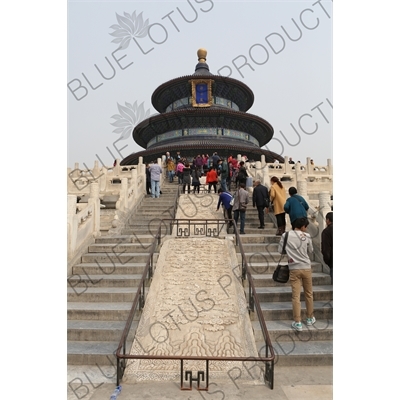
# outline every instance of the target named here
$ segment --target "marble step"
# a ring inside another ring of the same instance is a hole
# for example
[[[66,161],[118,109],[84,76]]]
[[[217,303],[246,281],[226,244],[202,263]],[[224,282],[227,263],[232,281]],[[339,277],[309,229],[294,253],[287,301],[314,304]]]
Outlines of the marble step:
[[[256,287],[257,296],[260,302],[291,302],[292,296],[292,291],[290,286],[285,285],[281,287]],[[332,285],[314,285],[313,288],[313,297],[314,301],[328,301],[332,300],[333,296],[333,289]],[[301,301],[304,301],[304,294],[305,293],[301,292]]]
[[[273,274],[274,271],[278,264],[278,259],[277,261],[261,262],[255,263],[257,262],[253,262],[251,258],[248,261],[246,257],[249,271],[253,277],[257,275],[264,274]],[[311,264],[312,272],[322,272],[323,271],[321,263],[315,262],[312,261]]]
[[[277,253],[278,249],[279,243],[273,242],[269,243],[242,243],[243,250],[246,254],[251,252],[254,253],[262,253],[266,252],[273,253]],[[237,251],[239,249],[238,245],[237,247]]]
[[[274,233],[268,233],[267,234],[265,230],[258,230],[257,228],[257,233],[253,234],[240,235],[240,239],[242,244],[251,243],[265,243],[263,244],[271,243],[279,243],[280,239],[280,237],[275,235],[276,228],[275,230],[274,228]]]
[[[99,237],[95,239],[95,243],[98,244],[121,243],[152,243],[154,240],[154,236],[150,235],[137,235],[131,234],[133,235],[126,235],[103,237]]]
[[[303,321],[303,332],[295,332],[291,327],[293,320],[266,321],[266,326],[270,339],[278,345],[283,342],[295,342],[302,341],[300,342],[316,341],[333,341],[333,320],[327,319],[317,320],[315,324],[311,326],[307,326]],[[258,321],[251,321],[256,342],[261,342],[264,340],[260,324]]]
[[[84,254],[81,258],[81,263],[96,263],[96,262],[100,264],[105,263],[118,263],[125,264],[131,262],[146,262],[149,258],[149,254],[145,252],[141,253],[137,252],[137,253],[128,252],[119,254],[112,252],[106,252],[108,253],[101,252],[96,253],[88,253]],[[158,253],[153,253],[153,261],[156,261],[158,257]]]
[[[118,274],[91,274],[93,275],[87,274],[74,274],[67,278],[68,287],[73,289],[77,294],[83,293],[85,291],[89,288],[96,287],[128,287],[133,288],[137,287],[140,283],[142,278],[142,274],[130,274],[126,275]]]
[[[123,243],[107,244],[97,243],[93,244],[88,247],[88,253],[106,253],[118,255],[125,252],[130,253],[141,253],[145,252],[149,253],[153,245],[153,242],[148,242],[144,243]]]
[[[150,211],[153,210],[160,210],[160,204],[164,204],[164,202],[160,201],[158,201],[162,198],[156,200],[158,202],[145,200],[145,202],[140,205],[136,211],[135,214],[138,214],[146,210]],[[169,207],[173,207],[175,203],[175,199],[173,200],[168,200],[169,206]],[[165,203],[167,202],[164,199]]]
[[[158,222],[154,224],[150,224],[144,223],[140,226],[127,226],[121,230],[121,233],[125,235],[132,235],[132,234],[140,236],[143,235],[149,235],[153,237],[153,238],[156,237],[158,230],[159,225],[159,221],[156,221]],[[170,227],[168,227],[164,223],[161,227],[161,236],[163,237],[169,234],[170,230]]]
[[[97,320],[120,321],[126,321],[129,315],[132,306],[132,302],[67,302],[67,315],[69,320]],[[142,312],[136,311],[134,316],[134,320],[138,320]]]
[[[266,321],[279,320],[288,320],[292,319],[293,315],[292,310],[292,304],[290,300],[285,302],[260,302],[260,306],[263,314]],[[333,300],[323,300],[321,301],[314,301],[314,315],[317,320],[332,320],[333,316]],[[306,318],[305,304],[303,300],[301,303],[302,307],[302,321]]]
[[[119,263],[82,263],[75,265],[72,269],[72,274],[83,275],[99,275],[97,274],[106,275],[131,275],[142,274],[146,265],[146,261],[141,263],[127,263],[123,264]]]
[[[273,281],[272,274],[264,273],[266,274],[251,274],[257,291],[257,287],[282,287],[286,286],[290,288],[290,283],[288,282],[284,284]],[[312,272],[312,278],[313,286],[324,285],[331,285],[331,279],[329,274],[321,272]]]
[[[274,261],[262,262],[253,262],[252,258],[248,259],[247,261],[247,257],[246,257],[248,268],[249,266],[249,271],[253,277],[254,274],[254,276],[266,274],[272,274],[275,270],[275,269],[278,265],[278,260]],[[315,261],[311,261],[311,268],[313,272],[321,272],[323,271],[321,263]],[[258,280],[261,277],[257,277]],[[240,269],[241,267],[241,262],[240,264]]]
[[[67,341],[67,363],[70,365],[116,365],[116,358],[114,354],[119,344],[119,340],[112,341]]]
[[[102,341],[119,342],[125,327],[126,321],[109,321],[87,320],[69,320],[67,323],[67,339],[71,341]],[[128,339],[132,341],[138,322],[133,320]]]
[[[275,357],[274,364],[275,368],[282,366],[297,366],[301,367],[310,366],[324,366],[333,364],[333,340],[321,341],[313,341],[315,340],[303,341],[299,341],[294,342],[290,341],[284,342],[271,342],[274,349]],[[265,354],[265,343],[260,341],[255,343],[261,354]]]
[[[68,287],[67,290],[67,301],[78,302],[133,302],[137,292],[137,288],[127,287],[87,287],[84,291],[80,291],[76,288]]]
[[[277,252],[277,246],[275,251],[268,251],[264,249],[264,251],[250,252],[244,252],[247,261],[250,262],[250,260],[253,262],[263,262],[268,263],[272,261],[273,262],[278,262],[280,259],[282,255],[281,254]],[[282,258],[282,262],[286,264],[287,257],[285,254]],[[237,257],[241,260],[241,253],[237,253]],[[261,251],[261,247],[260,245],[260,249]],[[272,248],[272,243],[271,246]]]

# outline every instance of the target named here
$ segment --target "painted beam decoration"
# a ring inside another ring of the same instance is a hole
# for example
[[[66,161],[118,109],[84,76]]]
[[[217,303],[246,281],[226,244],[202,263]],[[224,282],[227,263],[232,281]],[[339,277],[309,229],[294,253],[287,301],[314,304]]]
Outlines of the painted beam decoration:
[[[192,96],[191,101],[193,107],[210,107],[213,103],[212,89],[212,85],[214,81],[211,79],[193,79],[189,81],[192,88]]]

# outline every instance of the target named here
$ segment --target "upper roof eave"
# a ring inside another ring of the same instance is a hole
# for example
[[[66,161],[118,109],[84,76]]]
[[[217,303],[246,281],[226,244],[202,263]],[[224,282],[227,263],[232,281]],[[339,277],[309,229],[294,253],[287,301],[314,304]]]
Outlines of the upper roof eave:
[[[235,102],[239,107],[241,111],[246,111],[251,108],[254,102],[254,93],[249,87],[242,82],[233,78],[210,74],[210,75],[193,74],[179,77],[170,80],[162,84],[155,89],[152,95],[151,100],[153,106],[158,112],[163,113],[168,105],[169,105],[174,101],[181,99],[185,92],[184,87],[188,84],[191,79],[211,79],[215,81],[217,85],[215,94],[217,95],[220,88],[227,87],[231,88],[231,93],[227,92],[234,98],[224,97]],[[167,90],[172,98],[167,101],[163,101],[162,97]],[[187,92],[186,95],[190,96],[191,92]],[[242,93],[238,93],[239,90]]]

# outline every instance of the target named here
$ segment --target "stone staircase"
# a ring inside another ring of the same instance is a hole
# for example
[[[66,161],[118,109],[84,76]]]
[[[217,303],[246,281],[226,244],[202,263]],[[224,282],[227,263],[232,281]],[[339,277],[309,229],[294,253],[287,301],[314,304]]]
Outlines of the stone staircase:
[[[67,344],[68,352],[67,359],[68,365],[115,365],[116,361],[114,354],[117,348],[144,270],[148,259],[149,250],[161,218],[172,218],[168,213],[174,206],[177,185],[172,185],[165,188],[161,197],[156,199],[146,196],[143,200],[120,236],[111,237],[103,236],[96,239],[94,244],[90,245],[87,252],[81,257],[81,261],[72,268],[72,275],[68,278],[67,299]],[[103,209],[105,216],[113,214],[113,210]],[[132,333],[138,322],[138,314],[134,319]],[[152,261],[157,262],[158,253],[155,253]],[[132,339],[131,335],[128,339],[128,347]],[[108,224],[105,220],[103,228]]]
[[[114,354],[120,339],[148,257],[148,252],[161,219],[172,218],[177,188],[176,182],[172,184],[164,183],[161,197],[156,199],[146,196],[119,236],[97,238],[95,242],[81,258],[81,262],[73,267],[73,275],[69,276],[67,293],[68,297],[67,309],[68,317],[68,365],[115,365],[116,360]],[[292,316],[291,289],[289,284],[277,284],[272,279],[272,274],[280,257],[277,248],[280,237],[276,236],[272,220],[266,215],[266,227],[263,231],[256,228],[259,224],[256,209],[249,207],[246,213],[246,235],[240,235],[246,256],[256,287],[266,324],[277,356],[276,365],[298,365],[302,366],[317,365],[331,365],[333,357],[333,313],[332,306],[333,293],[329,275],[322,272],[321,264],[313,261],[314,306],[317,323],[308,329],[304,324],[302,333],[295,333],[291,328]],[[253,327],[258,349],[262,348],[264,344],[257,317],[253,314]],[[136,314],[131,332],[133,333],[139,318]],[[161,233],[166,234],[167,227],[165,224]],[[130,335],[127,346],[133,340]],[[240,263],[241,256],[238,251],[237,255]],[[154,262],[158,261],[156,252]]]
[[[241,239],[247,261],[254,281],[260,304],[274,349],[277,356],[276,365],[289,366],[297,365],[301,366],[332,365],[333,359],[333,290],[329,275],[323,272],[321,263],[312,261],[314,301],[314,314],[317,321],[314,326],[308,327],[303,323],[303,332],[294,332],[291,327],[292,317],[291,289],[290,284],[280,284],[273,281],[272,274],[277,265],[280,258],[278,251],[279,236],[275,236],[275,228],[270,217],[266,216],[265,230],[256,229],[259,224],[257,210],[250,207],[246,213],[245,235],[241,235]],[[252,315],[253,327],[256,341],[259,349],[264,346],[263,336],[256,315]],[[302,318],[305,319],[305,309],[304,298],[302,293]],[[238,248],[237,249],[238,260],[242,259]],[[286,230],[291,229],[287,224]]]

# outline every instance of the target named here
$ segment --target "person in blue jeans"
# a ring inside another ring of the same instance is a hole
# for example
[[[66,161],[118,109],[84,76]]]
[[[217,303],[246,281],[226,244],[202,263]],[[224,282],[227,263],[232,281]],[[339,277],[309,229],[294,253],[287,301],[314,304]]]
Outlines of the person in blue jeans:
[[[245,188],[245,183],[239,183],[239,189],[236,191],[233,205],[232,210],[234,213],[234,219],[237,225],[240,215],[240,234],[245,234],[244,230],[245,224],[245,218],[246,208],[249,201],[249,195]]]
[[[225,191],[221,188],[219,188],[218,191],[219,198],[216,211],[218,211],[220,207],[221,203],[226,211],[228,219],[230,220],[229,222],[229,226],[233,226],[232,219],[232,206],[230,203],[233,198],[233,197],[229,192]]]
[[[151,164],[149,168],[151,180],[151,192],[152,198],[159,198],[160,194],[160,178],[162,174],[162,170],[161,166],[156,163],[156,161]]]

